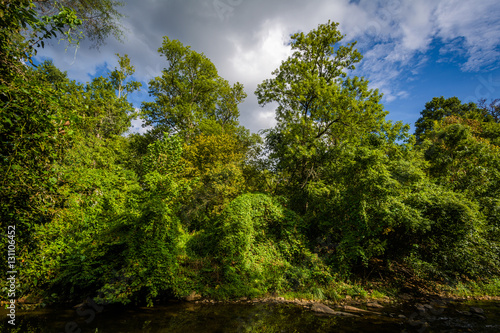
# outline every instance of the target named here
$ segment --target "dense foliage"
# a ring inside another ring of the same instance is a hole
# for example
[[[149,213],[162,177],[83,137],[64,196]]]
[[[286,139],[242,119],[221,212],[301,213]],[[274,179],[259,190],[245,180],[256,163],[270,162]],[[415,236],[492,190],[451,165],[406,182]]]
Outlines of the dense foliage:
[[[19,63],[32,58],[38,42],[63,34],[66,28],[86,22],[81,2],[45,2],[36,11],[36,1],[1,1],[0,106],[1,220],[4,231],[8,225],[16,225],[21,295],[39,295],[47,301],[77,301],[89,296],[101,303],[145,303],[150,305],[163,297],[184,297],[195,292],[206,296],[224,298],[291,292],[331,298],[339,297],[332,286],[345,279],[368,278],[376,268],[378,276],[392,279],[401,268],[417,277],[448,283],[493,277],[500,271],[500,129],[497,104],[463,104],[456,98],[435,98],[426,104],[416,125],[416,137],[409,134],[409,125],[387,121],[379,92],[370,89],[368,80],[350,75],[361,56],[354,43],[345,45],[335,23],[328,22],[309,32],[291,35],[292,55],[255,90],[260,104],[276,102],[277,125],[257,136],[238,124],[238,105],[246,97],[241,83],[229,84],[206,56],[166,36],[159,51],[167,60],[161,76],[150,81],[149,90],[154,100],[143,104],[139,114],[151,129],[144,135],[126,133],[133,118],[139,116],[127,97],[141,86],[133,80],[134,69],[127,56],[118,56],[118,68],[87,83],[74,82],[49,61],[29,68]],[[99,13],[118,1],[93,1]],[[97,39],[112,30],[111,21],[103,21]],[[73,7],[49,8],[52,3]],[[28,26],[32,34],[21,33]]]

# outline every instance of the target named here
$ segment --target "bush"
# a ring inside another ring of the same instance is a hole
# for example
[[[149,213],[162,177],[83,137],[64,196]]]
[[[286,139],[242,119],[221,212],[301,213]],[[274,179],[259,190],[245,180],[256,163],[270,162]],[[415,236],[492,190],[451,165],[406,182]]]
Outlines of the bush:
[[[207,250],[200,249],[200,239],[213,239],[209,246],[215,246],[211,251],[213,258],[222,265],[224,289],[232,289],[232,296],[248,296],[258,290],[260,294],[291,289],[301,289],[328,279],[330,276],[322,262],[307,249],[304,238],[299,231],[302,221],[300,217],[285,208],[275,199],[263,194],[244,194],[233,200],[214,223],[212,228],[206,230],[207,236],[197,235],[198,240],[190,244],[193,251],[196,247],[198,254],[208,254]]]
[[[435,278],[456,278],[461,276],[476,277],[495,274],[498,270],[499,265],[494,246],[486,241],[485,229],[486,225],[478,205],[461,194],[446,190],[440,187],[430,186],[408,196],[403,202],[420,212],[418,217],[410,223],[402,224],[398,230],[399,237],[398,241],[393,243],[393,250],[407,254],[410,263],[421,273],[425,276]]]

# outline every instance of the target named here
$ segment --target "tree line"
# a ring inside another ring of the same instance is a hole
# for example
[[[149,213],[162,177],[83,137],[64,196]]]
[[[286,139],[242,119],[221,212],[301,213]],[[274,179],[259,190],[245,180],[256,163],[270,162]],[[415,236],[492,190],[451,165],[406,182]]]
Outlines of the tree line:
[[[426,103],[411,135],[409,125],[388,120],[379,91],[369,88],[368,80],[351,74],[362,58],[354,43],[344,43],[337,23],[329,22],[291,36],[292,54],[255,91],[260,105],[276,103],[276,125],[257,136],[239,124],[239,105],[246,97],[243,86],[223,79],[209,58],[166,36],[158,51],[165,61],[163,72],[148,83],[151,98],[137,112],[127,98],[142,86],[133,79],[134,69],[127,55],[119,55],[116,69],[85,83],[73,81],[50,61],[26,67],[47,38],[63,38],[75,44],[83,34],[100,44],[108,34],[119,34],[119,1],[50,1],[14,0],[1,2],[0,100],[1,182],[0,205],[3,229],[16,225],[21,295],[39,295],[47,302],[73,301],[92,296],[100,303],[144,303],[150,305],[164,297],[183,297],[193,292],[217,299],[291,292],[337,298],[335,284],[352,279],[400,281],[402,276],[448,284],[466,280],[482,281],[499,276],[500,226],[500,107],[497,100],[463,104],[458,98],[437,97]],[[128,133],[132,119],[140,116],[149,130],[144,134]]]

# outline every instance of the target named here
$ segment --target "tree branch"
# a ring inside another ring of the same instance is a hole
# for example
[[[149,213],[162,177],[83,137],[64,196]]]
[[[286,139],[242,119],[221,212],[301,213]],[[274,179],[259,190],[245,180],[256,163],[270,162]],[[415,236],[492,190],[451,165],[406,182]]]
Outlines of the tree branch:
[[[325,134],[327,130],[328,130],[330,126],[337,122],[343,124],[345,126],[347,126],[348,125],[340,121],[340,118],[337,118],[329,123],[324,129],[324,130],[319,133],[318,134],[315,138],[315,139],[319,138],[324,134]]]

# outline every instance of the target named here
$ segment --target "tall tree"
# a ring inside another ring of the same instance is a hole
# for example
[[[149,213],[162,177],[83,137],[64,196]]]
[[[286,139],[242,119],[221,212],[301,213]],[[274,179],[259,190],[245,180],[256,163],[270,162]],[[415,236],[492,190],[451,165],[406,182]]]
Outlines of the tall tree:
[[[46,81],[33,73],[23,62],[30,61],[38,46],[43,46],[43,42],[50,38],[60,36],[65,25],[75,29],[81,22],[72,11],[64,8],[56,15],[38,18],[32,0],[13,0],[0,2],[0,161],[0,211],[2,223],[6,223],[20,227],[19,237],[26,241],[26,247],[30,247],[32,240],[30,233],[32,225],[45,222],[50,216],[50,210],[58,202],[54,193],[57,177],[53,162],[58,159],[65,142],[64,136],[67,118],[62,116],[59,93]],[[28,28],[30,33],[22,34]]]
[[[119,61],[119,68],[115,68],[107,77],[98,77],[93,79],[91,83],[85,86],[82,101],[85,106],[84,113],[86,117],[83,121],[83,126],[88,133],[92,133],[98,137],[108,137],[112,135],[120,135],[127,131],[131,124],[131,120],[136,116],[133,105],[127,99],[127,94],[139,89],[142,83],[133,80],[130,78],[134,71],[134,67],[130,65],[130,61],[127,55],[121,56],[117,54]]]
[[[278,170],[283,172],[288,185],[302,193],[311,181],[319,179],[321,166],[333,149],[343,143],[357,141],[366,133],[377,131],[380,127],[386,113],[380,103],[381,96],[378,91],[368,89],[368,81],[362,78],[347,76],[347,72],[355,68],[355,64],[361,60],[362,56],[354,47],[356,43],[349,43],[345,46],[340,44],[344,36],[337,30],[338,23],[329,22],[306,34],[300,32],[292,36],[291,46],[294,51],[293,55],[283,62],[279,68],[273,72],[274,78],[265,80],[255,91],[260,105],[264,105],[273,102],[277,102],[276,116],[277,126],[267,132],[267,142],[271,151],[270,157],[274,159]]]
[[[421,111],[421,117],[415,122],[415,135],[418,143],[422,143],[426,134],[430,132],[434,127],[435,121],[439,121],[448,116],[455,116],[472,119],[483,120],[488,116],[485,110],[481,109],[474,103],[463,103],[456,97],[446,98],[442,97],[435,97],[429,102],[425,103],[425,109]]]
[[[45,62],[39,65],[36,72],[44,80],[48,81],[63,97],[60,101],[61,109],[69,111],[77,108],[77,113],[72,121],[76,121],[78,130],[87,135],[91,134],[101,138],[107,138],[113,135],[121,135],[129,129],[132,120],[136,115],[133,105],[127,100],[128,94],[137,90],[141,87],[141,83],[133,80],[134,67],[130,64],[130,60],[127,55],[121,56],[117,54],[119,66],[105,76],[95,77],[91,82],[83,84],[68,80],[65,74],[58,69],[50,62]]]
[[[216,123],[224,127],[233,127],[238,124],[237,120],[239,115],[238,106],[246,96],[241,83],[235,83],[232,87],[226,80],[219,76],[215,66],[205,55],[195,52],[188,46],[184,46],[181,42],[164,37],[162,48],[158,50],[161,55],[165,57],[169,66],[163,70],[161,77],[157,77],[150,81],[149,88],[150,95],[154,97],[156,101],[143,103],[142,112],[145,122],[145,126],[154,126],[153,132],[161,136],[162,132],[178,133],[184,138],[190,138],[196,131],[198,126],[207,121]]]
[[[62,97],[60,103],[64,110],[78,109],[78,116],[75,120],[78,125],[78,129],[86,134],[92,134],[104,139],[112,135],[120,135],[127,131],[131,124],[131,120],[137,115],[133,106],[127,99],[128,95],[141,87],[141,83],[133,80],[132,76],[135,71],[127,55],[122,56],[115,54],[118,58],[118,66],[106,76],[95,77],[90,83],[82,84],[69,80],[66,75],[53,65],[52,61],[46,61],[38,66],[36,70],[37,75],[52,85]]]

